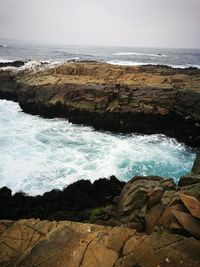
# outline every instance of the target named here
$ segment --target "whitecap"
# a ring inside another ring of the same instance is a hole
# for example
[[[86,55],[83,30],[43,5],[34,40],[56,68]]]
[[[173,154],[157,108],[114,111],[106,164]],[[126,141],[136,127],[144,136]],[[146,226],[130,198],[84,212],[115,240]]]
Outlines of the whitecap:
[[[106,62],[106,63],[114,65],[129,66],[139,66],[152,65],[156,66],[154,65],[163,65],[168,66],[174,68],[182,68],[180,69],[192,68],[190,67],[200,69],[200,65],[196,64],[186,64],[182,65],[170,64],[165,64],[167,63],[161,64],[153,62],[146,63],[142,62],[138,62],[127,60],[109,60],[107,61]]]

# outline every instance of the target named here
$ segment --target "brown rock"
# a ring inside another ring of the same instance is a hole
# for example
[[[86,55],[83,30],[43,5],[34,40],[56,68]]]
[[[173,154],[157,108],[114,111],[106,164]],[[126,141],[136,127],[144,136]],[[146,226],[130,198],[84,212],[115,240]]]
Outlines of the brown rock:
[[[200,174],[190,173],[181,177],[180,178],[178,184],[178,186],[182,187],[183,186],[191,185],[193,184],[200,183]]]
[[[150,208],[159,203],[164,193],[164,191],[162,190],[153,190],[155,191],[151,192],[150,193],[148,196],[147,207]]]
[[[137,266],[144,267],[160,266],[179,267],[199,267],[200,261],[200,241],[193,238],[187,238],[182,236],[165,233],[161,234],[153,233],[151,235],[141,234],[137,234],[135,230],[117,227],[114,228],[66,221],[58,222],[41,221],[40,220],[22,220],[11,224],[1,237],[0,248],[0,266],[5,267],[26,267],[31,266],[54,267],[129,267]],[[0,228],[8,222],[1,221]]]
[[[192,172],[196,174],[200,174],[200,154],[198,154],[193,165]]]
[[[120,195],[119,204],[119,209],[121,213],[131,215],[134,211],[138,210],[142,210],[147,204],[148,200],[148,198],[150,198],[149,203],[150,206],[159,201],[160,195],[160,191],[162,191],[162,187],[160,185],[160,177],[159,180],[154,178],[155,177],[134,177],[125,185]]]
[[[180,198],[189,211],[190,211],[191,215],[195,217],[200,219],[200,202],[195,198],[191,196],[183,195],[185,194],[180,194]]]
[[[180,203],[180,200],[178,192],[174,190],[169,190],[165,191],[162,197],[161,202],[165,207],[173,205],[178,204],[179,201]]]
[[[145,215],[145,227],[146,225],[145,231],[148,235],[149,234],[153,232],[156,225],[157,225],[162,211],[161,206],[159,203],[158,205],[154,206],[148,210],[147,211]]]
[[[177,222],[177,220],[174,215],[173,212],[176,211],[185,211],[184,206],[180,204],[176,204],[166,208],[163,213],[161,218],[160,223],[162,225],[166,228],[169,229],[171,224]]]
[[[189,214],[183,212],[177,211],[173,211],[173,213],[176,218],[179,222],[184,228],[187,231],[192,235],[200,239],[200,220],[197,219],[193,217]]]

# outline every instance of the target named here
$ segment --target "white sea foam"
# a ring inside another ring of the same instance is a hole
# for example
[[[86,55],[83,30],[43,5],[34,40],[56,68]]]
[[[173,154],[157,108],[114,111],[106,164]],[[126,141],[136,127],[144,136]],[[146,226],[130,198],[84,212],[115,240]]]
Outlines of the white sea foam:
[[[109,64],[115,65],[130,66],[134,66],[149,65],[159,65],[156,63],[149,63],[137,62],[126,60],[110,60],[106,62]]]
[[[138,62],[127,60],[108,60],[107,63],[110,64],[114,65],[129,66],[137,66],[154,65],[159,65],[159,63],[152,62],[146,63],[142,62]],[[179,68],[183,69],[192,67],[200,69],[200,65],[196,64],[184,64],[184,65],[162,64],[163,65],[169,66],[173,68]]]
[[[107,177],[115,174],[118,178],[126,181],[135,175],[146,175],[154,174],[166,177],[172,177],[176,178],[190,171],[193,160],[195,156],[193,152],[174,140],[161,135],[128,135],[112,134],[95,131],[90,127],[77,126],[60,119],[44,119],[37,116],[32,116],[22,112],[18,104],[10,101],[0,100],[0,179],[0,186],[9,186],[14,192],[22,190],[32,195],[39,194],[57,187],[61,189],[65,186],[79,179],[89,179],[93,181],[101,177]]]
[[[13,60],[3,59],[5,58],[0,58],[0,62],[3,63],[13,62],[11,61]]]
[[[1,67],[0,69],[5,70],[13,70],[11,71],[16,72],[26,70],[30,70],[34,72],[39,71],[37,70],[42,70],[52,68],[62,63],[59,61],[53,61],[55,62],[47,61],[30,60],[26,62],[25,63],[23,66],[19,67],[9,66],[5,67]],[[3,61],[6,62],[13,62],[11,61]],[[47,64],[44,64],[45,63]]]

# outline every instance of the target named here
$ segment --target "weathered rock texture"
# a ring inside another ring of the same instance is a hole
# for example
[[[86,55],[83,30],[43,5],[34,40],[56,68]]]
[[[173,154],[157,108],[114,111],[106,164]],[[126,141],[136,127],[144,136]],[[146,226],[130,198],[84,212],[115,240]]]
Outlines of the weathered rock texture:
[[[192,172],[185,176],[181,177],[178,187],[174,182],[173,179],[166,179],[156,176],[141,177],[137,176],[130,180],[123,188],[119,197],[114,199],[115,203],[107,207],[103,208],[101,213],[95,218],[94,222],[100,224],[118,226],[122,225],[136,230],[140,232],[145,232],[149,234],[155,231],[158,232],[165,232],[178,233],[187,236],[193,236],[200,239],[200,177],[198,173],[199,171],[199,156],[197,156]]]
[[[100,179],[91,184],[91,182],[82,180],[70,185],[61,191],[59,190],[54,190],[47,192],[42,196],[28,196],[22,193],[12,194],[11,190],[5,187],[0,189],[0,219],[11,219],[34,218],[53,220],[69,220],[94,223],[107,226],[121,226],[134,229],[138,232],[143,232],[150,234],[154,232],[161,233],[167,232],[172,233],[177,233],[184,236],[192,236],[200,240],[200,178],[198,173],[199,159],[198,155],[191,173],[181,178],[178,186],[174,183],[173,179],[164,179],[157,176],[139,177],[141,176],[134,177],[125,185],[114,177],[108,179]]]
[[[2,86],[1,80],[0,92],[0,96],[5,97],[9,96],[11,88],[13,88],[13,97],[19,100],[20,105],[25,112],[42,115],[48,117],[53,117],[57,116],[64,117],[75,123],[82,123],[93,126],[97,129],[109,130],[119,132],[134,132],[150,134],[153,133],[163,133],[176,138],[192,146],[199,146],[200,142],[200,70],[190,68],[185,70],[175,69],[163,66],[126,67],[109,65],[109,64],[93,62],[70,62],[52,69],[35,73],[20,73],[16,78],[14,87]],[[2,77],[9,74],[1,73]],[[5,77],[1,79],[5,83]]]
[[[75,223],[67,221],[56,222],[44,221],[29,219],[31,220],[9,221],[0,221],[0,266],[5,267],[26,267],[30,266],[67,267],[131,267],[135,266],[146,267],[162,267],[166,266],[173,267],[199,267],[200,263],[200,241],[195,239],[167,233],[163,234],[154,233],[150,235],[140,234],[133,230],[125,228],[116,227],[112,228],[88,224]]]

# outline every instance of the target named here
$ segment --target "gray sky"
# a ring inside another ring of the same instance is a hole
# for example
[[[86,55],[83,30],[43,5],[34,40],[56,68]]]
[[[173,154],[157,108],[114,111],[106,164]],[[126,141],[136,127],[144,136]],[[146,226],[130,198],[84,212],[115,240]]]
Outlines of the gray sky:
[[[200,0],[0,0],[0,39],[7,38],[47,43],[93,45],[139,46],[148,47],[171,47],[200,48]]]

